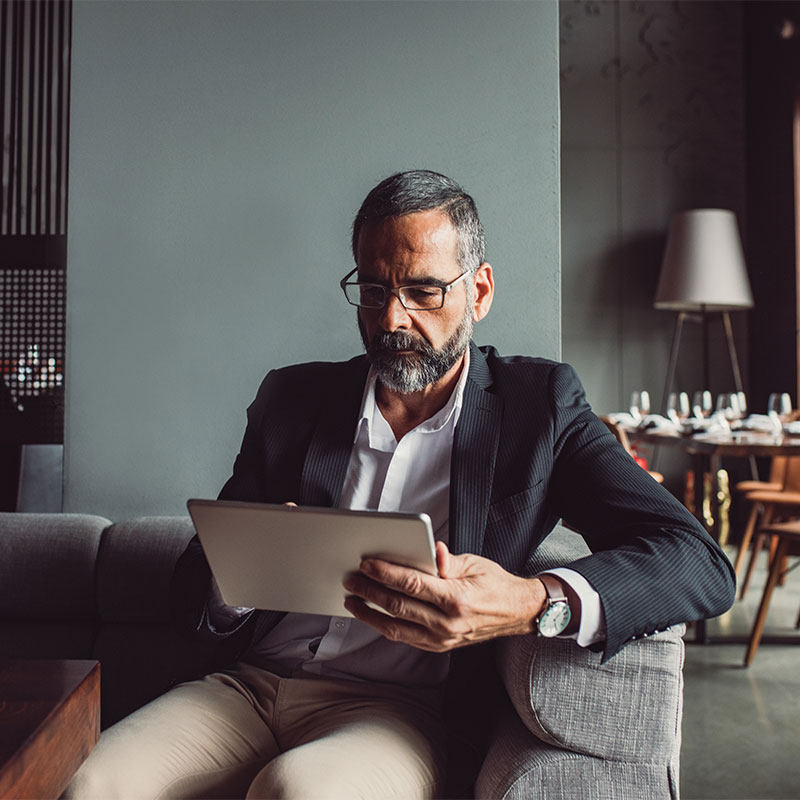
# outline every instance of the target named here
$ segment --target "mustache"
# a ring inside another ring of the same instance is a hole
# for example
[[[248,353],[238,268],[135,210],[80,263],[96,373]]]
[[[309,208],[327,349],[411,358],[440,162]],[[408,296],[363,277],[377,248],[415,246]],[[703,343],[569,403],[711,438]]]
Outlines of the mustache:
[[[422,338],[406,332],[400,331],[393,332],[379,331],[369,342],[368,354],[392,353],[403,351],[414,351],[429,355],[434,349]]]

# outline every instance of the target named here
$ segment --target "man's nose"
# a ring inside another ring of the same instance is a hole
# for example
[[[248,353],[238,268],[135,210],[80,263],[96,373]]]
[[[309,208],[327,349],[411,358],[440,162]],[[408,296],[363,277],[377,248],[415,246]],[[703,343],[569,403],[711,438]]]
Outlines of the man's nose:
[[[395,293],[388,293],[386,303],[381,311],[380,324],[383,329],[389,332],[408,329],[410,325],[410,318],[407,311]]]

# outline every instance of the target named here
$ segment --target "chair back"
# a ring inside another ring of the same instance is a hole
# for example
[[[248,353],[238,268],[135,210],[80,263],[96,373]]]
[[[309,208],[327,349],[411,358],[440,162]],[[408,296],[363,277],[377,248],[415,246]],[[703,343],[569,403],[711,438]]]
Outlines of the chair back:
[[[800,456],[789,456],[785,458],[786,463],[783,475],[783,491],[789,491],[796,492],[800,491]]]
[[[621,424],[609,417],[605,416],[598,417],[614,435],[625,450],[632,458],[637,459],[631,446],[629,437]],[[663,483],[665,477],[659,472],[647,469],[650,476],[659,483]],[[644,467],[644,462],[639,463]]]
[[[629,438],[620,423],[607,416],[601,416],[600,419],[614,435],[627,452],[631,455],[633,455]]]
[[[785,456],[774,456],[771,461],[769,477],[769,483],[775,483],[785,487],[786,479],[786,475],[789,458]]]

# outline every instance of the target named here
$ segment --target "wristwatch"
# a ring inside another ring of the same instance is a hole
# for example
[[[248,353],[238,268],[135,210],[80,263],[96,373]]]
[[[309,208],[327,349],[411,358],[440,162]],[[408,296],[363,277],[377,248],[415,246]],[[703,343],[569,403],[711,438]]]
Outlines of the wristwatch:
[[[537,636],[551,638],[559,635],[568,627],[571,617],[571,612],[567,598],[560,582],[553,575],[544,574],[537,576],[544,585],[547,593],[547,606],[535,620]]]

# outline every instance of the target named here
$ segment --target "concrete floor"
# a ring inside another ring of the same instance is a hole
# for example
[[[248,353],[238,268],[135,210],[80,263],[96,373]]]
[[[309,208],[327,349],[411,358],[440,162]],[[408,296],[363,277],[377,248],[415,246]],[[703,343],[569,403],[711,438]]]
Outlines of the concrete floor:
[[[792,636],[791,644],[761,644],[750,668],[743,667],[745,644],[721,644],[699,645],[689,643],[692,633],[687,634],[683,736],[681,763],[681,795],[684,800],[770,800],[774,798],[800,798],[800,631],[794,628],[800,608],[800,571],[800,567],[788,576],[786,584],[774,592],[764,636]],[[748,637],[759,602],[766,574],[766,561],[764,555],[745,600],[738,600],[730,612],[708,624],[708,636]]]

